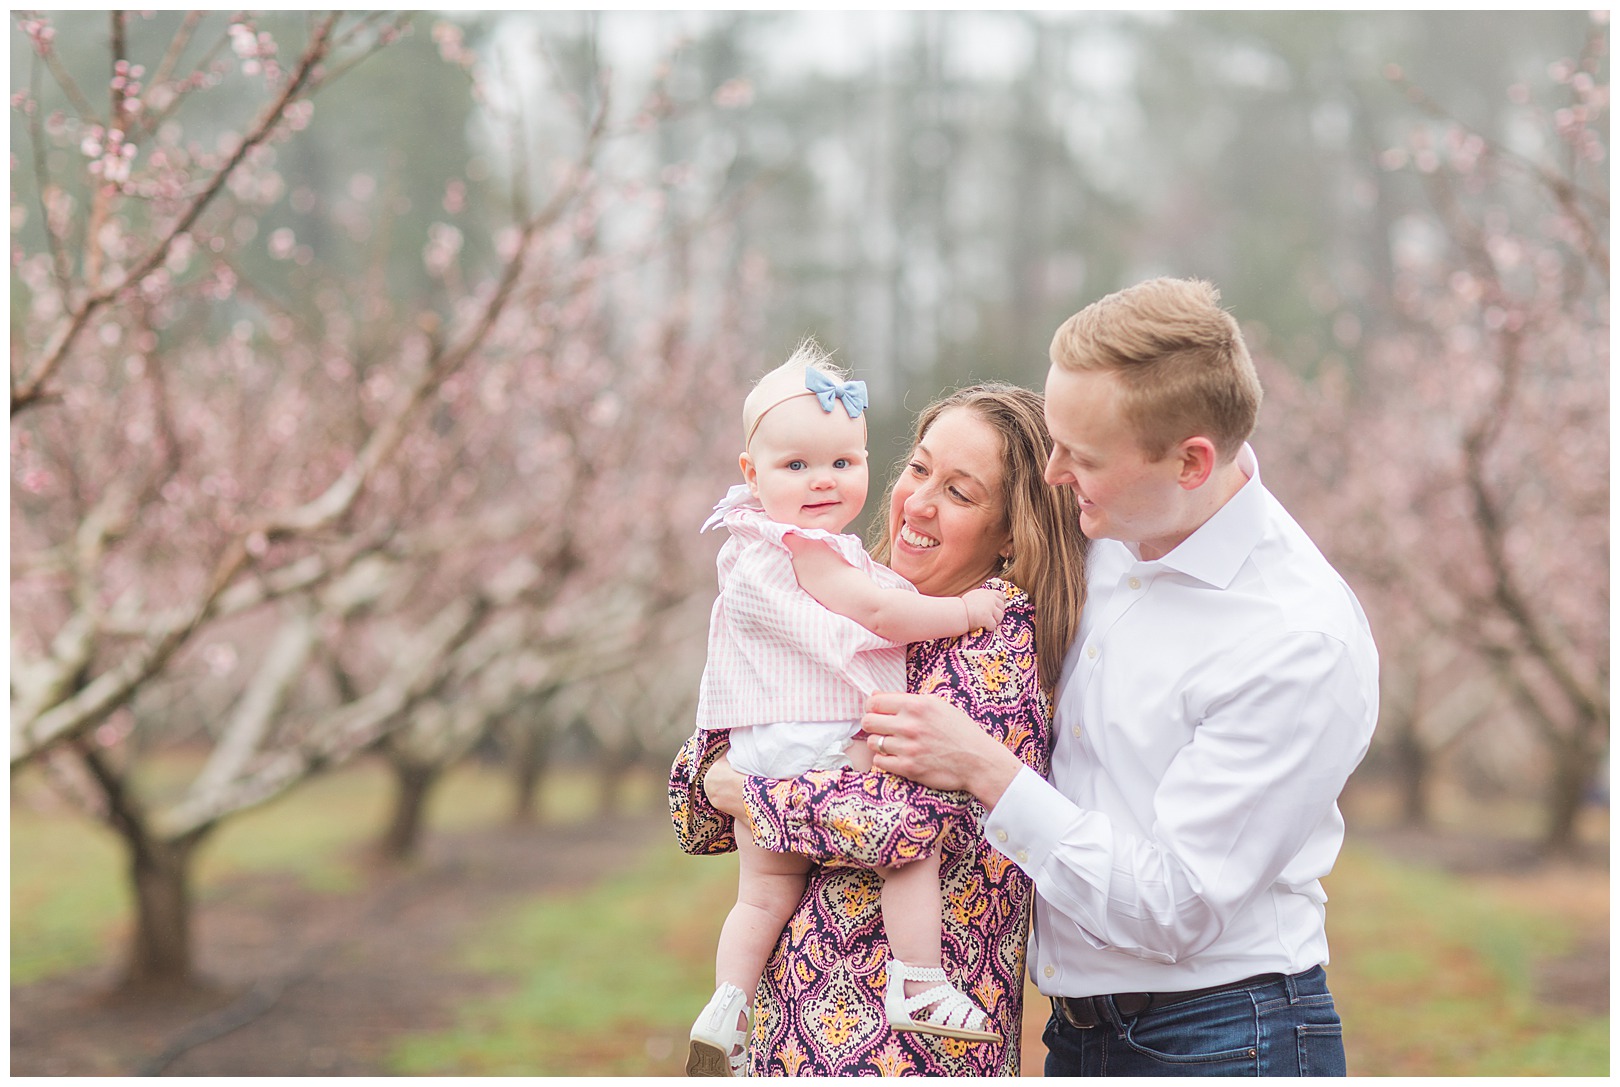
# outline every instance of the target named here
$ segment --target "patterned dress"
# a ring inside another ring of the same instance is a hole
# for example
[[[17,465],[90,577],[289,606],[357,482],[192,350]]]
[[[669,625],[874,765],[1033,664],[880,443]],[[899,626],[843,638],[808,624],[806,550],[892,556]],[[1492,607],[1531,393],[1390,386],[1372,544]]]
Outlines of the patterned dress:
[[[748,779],[744,792],[756,840],[767,849],[805,854],[816,860],[804,897],[773,951],[758,990],[749,1053],[749,1075],[895,1075],[1008,1076],[1018,1074],[1026,943],[1034,896],[1032,882],[979,833],[985,810],[968,794],[935,792],[891,774],[844,769],[812,772],[789,780]],[[909,691],[943,697],[964,711],[1044,777],[1051,750],[1050,703],[1038,684],[1032,606],[1026,593],[996,578],[985,584],[1011,594],[1006,616],[997,630],[911,645],[907,662]],[[870,868],[903,863],[938,850],[941,854],[944,963],[954,983],[979,1003],[1005,1041],[999,1044],[973,1043],[888,1029],[883,1004],[889,950],[880,914],[880,879]],[[725,734],[698,732],[685,743],[672,768],[669,800],[680,848],[691,854],[718,854],[735,849],[730,818],[709,805],[700,785],[703,773],[726,751]]]

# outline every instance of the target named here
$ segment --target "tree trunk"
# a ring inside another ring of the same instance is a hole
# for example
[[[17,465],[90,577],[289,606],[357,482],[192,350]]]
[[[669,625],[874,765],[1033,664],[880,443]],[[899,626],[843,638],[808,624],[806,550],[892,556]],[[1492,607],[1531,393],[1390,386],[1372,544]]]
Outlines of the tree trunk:
[[[599,758],[598,765],[598,813],[610,817],[621,813],[624,808],[624,779],[633,761],[626,750],[620,746],[604,749]]]
[[[124,980],[125,987],[184,987],[195,982],[191,932],[192,909],[191,862],[206,833],[196,832],[172,842],[124,836],[130,856],[130,872],[136,914],[134,933]]]
[[[1413,829],[1426,829],[1432,824],[1432,808],[1433,754],[1423,744],[1416,729],[1410,721],[1394,735],[1394,753],[1397,761],[1396,770],[1400,791],[1400,813],[1403,826]]]
[[[378,847],[378,852],[385,860],[396,863],[414,858],[419,850],[424,829],[427,802],[433,787],[442,775],[443,767],[416,763],[392,756],[388,761],[394,775],[395,791],[390,823]]]
[[[1576,852],[1580,844],[1577,837],[1577,823],[1599,764],[1599,753],[1590,737],[1599,734],[1597,729],[1583,727],[1574,738],[1553,748],[1554,762],[1545,802],[1545,828],[1541,844],[1550,854],[1567,855]]]
[[[514,749],[512,763],[514,792],[511,822],[521,825],[539,824],[540,816],[538,804],[541,783],[548,767],[551,748],[551,728],[547,725],[531,723],[514,728]]]
[[[627,782],[636,769],[643,764],[646,754],[645,748],[636,737],[632,736],[614,745],[606,747],[600,753],[598,764],[599,792],[599,812],[606,817],[621,814],[627,809]]]

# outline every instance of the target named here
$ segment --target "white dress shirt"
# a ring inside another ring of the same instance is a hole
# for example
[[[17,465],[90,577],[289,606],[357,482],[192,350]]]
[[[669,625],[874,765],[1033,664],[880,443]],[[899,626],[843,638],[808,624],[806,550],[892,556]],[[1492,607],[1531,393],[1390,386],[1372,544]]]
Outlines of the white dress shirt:
[[[1296,973],[1328,960],[1322,878],[1332,869],[1344,836],[1338,794],[1367,749],[1377,716],[1377,657],[1367,620],[1352,591],[1263,484],[1248,446],[1238,461],[1250,479],[1211,519],[1162,559],[1142,562],[1134,545],[1097,539],[1087,558],[1088,598],[1058,686],[1051,781],[1023,769],[985,821],[985,838],[1033,878],[1039,893],[1029,954],[1030,973],[1042,993],[1074,997],[1134,991],[1171,992],[1222,984],[1266,972]]]

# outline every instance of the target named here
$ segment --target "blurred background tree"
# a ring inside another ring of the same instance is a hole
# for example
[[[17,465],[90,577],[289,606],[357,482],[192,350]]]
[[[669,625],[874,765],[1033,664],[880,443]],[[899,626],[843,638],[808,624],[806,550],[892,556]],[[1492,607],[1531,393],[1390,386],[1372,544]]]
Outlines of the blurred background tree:
[[[658,770],[688,726],[717,543],[695,529],[735,472],[734,406],[747,382],[813,333],[873,387],[873,476],[902,452],[914,412],[949,386],[988,377],[1040,387],[1051,331],[1081,305],[1152,274],[1209,277],[1249,331],[1271,390],[1257,443],[1269,480],[1363,595],[1385,654],[1384,717],[1362,778],[1398,781],[1410,819],[1431,815],[1437,782],[1538,803],[1548,844],[1573,847],[1582,799],[1607,791],[1608,22],[1602,12],[735,12],[14,14],[12,40],[12,765],[37,766],[116,829],[128,848],[140,922],[130,977],[185,977],[190,858],[223,820],[360,751],[379,752],[395,774],[397,805],[376,836],[387,855],[412,856],[433,785],[470,754],[505,760],[519,820],[558,765],[596,762],[607,798],[636,764]],[[196,759],[181,782],[151,769],[177,749]]]
[[[469,104],[489,87],[454,26],[382,75],[449,99],[441,111],[373,85],[367,116],[394,111],[365,153],[341,142],[288,153],[312,127],[315,98],[404,42],[408,18],[332,14],[258,22],[243,16],[172,17],[158,34],[145,17],[111,12],[99,23],[24,18],[31,91],[17,96],[33,189],[14,188],[12,766],[43,760],[71,794],[115,831],[126,848],[136,917],[128,959],[129,984],[184,983],[191,978],[191,875],[196,849],[227,819],[368,748],[382,747],[400,785],[382,848],[397,857],[412,851],[427,790],[485,731],[558,683],[583,682],[658,651],[661,619],[703,584],[695,524],[730,472],[699,443],[715,398],[740,399],[750,290],[745,263],[713,263],[725,226],[668,198],[679,186],[622,145],[647,141],[677,104],[656,87],[631,108],[616,108],[611,91],[563,100],[553,125],[571,124],[572,140],[529,156],[520,117],[490,108],[513,136],[502,184],[475,191],[464,146]],[[85,96],[97,66],[75,75],[56,38],[103,43],[100,73],[114,72],[108,110]],[[188,784],[154,787],[148,761],[177,747],[207,754]],[[416,142],[435,147],[409,179],[399,171]],[[447,121],[449,152],[423,136],[422,121]],[[252,119],[239,133],[218,123],[233,112]]]
[[[1386,75],[1432,117],[1380,157],[1386,169],[1423,180],[1433,212],[1403,217],[1388,237],[1391,275],[1379,329],[1365,333],[1353,308],[1338,313],[1354,351],[1311,386],[1279,373],[1271,413],[1295,507],[1320,528],[1378,620],[1385,692],[1380,736],[1405,784],[1407,818],[1426,819],[1437,759],[1466,736],[1489,750],[1503,733],[1533,740],[1543,796],[1543,845],[1565,853],[1577,847],[1577,817],[1602,777],[1609,717],[1609,206],[1605,145],[1608,117],[1604,38],[1595,33],[1578,55],[1554,65],[1545,78],[1508,87],[1520,123],[1499,139],[1458,120],[1394,65]]]

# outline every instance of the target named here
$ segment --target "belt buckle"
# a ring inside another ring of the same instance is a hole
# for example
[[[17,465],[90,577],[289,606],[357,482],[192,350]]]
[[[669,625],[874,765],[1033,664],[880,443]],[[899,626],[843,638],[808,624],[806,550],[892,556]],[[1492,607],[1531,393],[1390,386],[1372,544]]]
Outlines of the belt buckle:
[[[1114,1011],[1123,1019],[1132,1019],[1149,1011],[1154,1005],[1153,993],[1129,993],[1110,996],[1101,995],[1081,998],[1053,997],[1054,1009],[1070,1026],[1079,1029],[1092,1029],[1110,1021],[1108,1011],[1103,1002],[1112,1001]],[[1082,1008],[1084,1014],[1077,1014]]]
[[[1077,998],[1053,997],[1054,1009],[1062,1020],[1075,1029],[1093,1029],[1105,1020],[1096,1003],[1101,998],[1095,997]],[[1075,1011],[1081,1008],[1087,1009],[1090,1021],[1082,1021]]]

